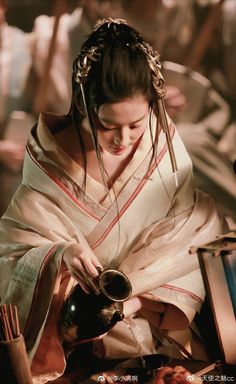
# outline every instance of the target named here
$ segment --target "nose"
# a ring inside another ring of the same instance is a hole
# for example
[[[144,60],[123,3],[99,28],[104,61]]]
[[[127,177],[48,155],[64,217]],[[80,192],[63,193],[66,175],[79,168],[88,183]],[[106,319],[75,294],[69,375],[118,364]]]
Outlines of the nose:
[[[123,126],[125,127],[121,127],[117,133],[117,134],[119,137],[119,145],[125,147],[129,146],[130,142],[130,128],[127,126]]]

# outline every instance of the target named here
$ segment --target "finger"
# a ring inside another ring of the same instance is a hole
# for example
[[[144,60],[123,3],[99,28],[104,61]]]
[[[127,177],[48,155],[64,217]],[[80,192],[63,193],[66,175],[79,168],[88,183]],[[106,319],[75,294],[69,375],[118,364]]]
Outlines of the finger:
[[[90,294],[91,292],[91,290],[89,286],[84,283],[84,281],[80,279],[76,273],[72,272],[71,275],[77,282],[83,290],[85,293]]]
[[[84,250],[77,256],[73,257],[71,263],[77,270],[77,268],[82,271],[84,270],[87,273],[92,277],[96,277],[98,274],[97,266],[98,268],[102,267],[101,265],[93,253],[89,251],[85,250],[84,252]]]
[[[93,257],[89,260],[85,259],[84,258],[82,263],[84,267],[84,268],[89,275],[93,277],[97,277],[101,268],[101,270],[103,269],[101,264],[99,262],[96,257]]]
[[[85,288],[87,292],[88,290],[90,294],[91,292],[91,291],[96,294],[100,294],[100,290],[98,286],[97,281],[87,273],[85,269],[77,271],[77,270],[74,271],[74,275],[76,276],[77,281],[83,282],[82,283]]]
[[[100,289],[98,285],[97,279],[96,279],[92,277],[85,271],[83,272],[82,273],[84,282],[88,285],[91,290],[97,295],[100,294]]]

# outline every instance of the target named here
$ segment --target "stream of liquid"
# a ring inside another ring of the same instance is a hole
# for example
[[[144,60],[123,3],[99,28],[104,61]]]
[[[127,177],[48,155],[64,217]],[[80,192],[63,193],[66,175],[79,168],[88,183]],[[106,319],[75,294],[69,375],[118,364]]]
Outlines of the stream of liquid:
[[[142,368],[147,368],[146,363],[146,362],[143,356],[142,356],[140,343],[138,341],[137,336],[136,336],[134,331],[132,327],[127,319],[123,319],[122,321],[124,322],[131,333],[135,342],[137,350],[140,360]]]

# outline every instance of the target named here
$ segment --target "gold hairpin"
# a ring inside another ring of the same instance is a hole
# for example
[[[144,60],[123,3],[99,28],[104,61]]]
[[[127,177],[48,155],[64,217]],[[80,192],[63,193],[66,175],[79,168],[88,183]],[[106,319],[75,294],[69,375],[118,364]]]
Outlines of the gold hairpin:
[[[117,18],[118,19],[114,19],[110,17],[106,19],[105,18],[103,19],[99,19],[95,24],[94,29],[95,31],[100,27],[103,25],[108,23],[108,28],[109,28],[111,23],[118,24],[127,24],[127,21],[123,19]]]
[[[84,80],[88,75],[89,71],[91,67],[91,61],[95,62],[99,60],[100,56],[101,45],[97,46],[93,46],[89,49],[84,50],[82,55],[79,56],[80,59],[78,59],[77,64],[77,70],[75,78],[75,82],[80,83],[84,81]]]

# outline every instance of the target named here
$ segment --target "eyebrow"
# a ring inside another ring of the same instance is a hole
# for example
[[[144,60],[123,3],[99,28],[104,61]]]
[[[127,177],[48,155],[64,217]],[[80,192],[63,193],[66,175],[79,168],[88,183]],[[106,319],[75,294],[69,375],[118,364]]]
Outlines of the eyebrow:
[[[100,118],[98,115],[99,120],[112,125],[112,124],[115,125],[118,123],[111,120],[103,118]],[[144,118],[146,115],[146,114],[144,115],[140,118],[137,120],[130,123],[130,124],[134,124],[139,122],[144,119]]]

